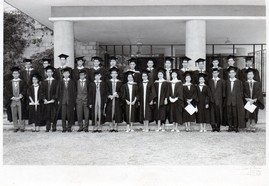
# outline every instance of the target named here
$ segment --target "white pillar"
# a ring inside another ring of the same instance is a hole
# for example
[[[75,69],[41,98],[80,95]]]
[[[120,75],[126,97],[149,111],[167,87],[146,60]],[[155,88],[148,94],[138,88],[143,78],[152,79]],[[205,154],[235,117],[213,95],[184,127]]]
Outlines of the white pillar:
[[[57,68],[61,65],[60,62],[58,55],[63,54],[69,55],[69,57],[67,59],[67,66],[74,68],[74,35],[73,22],[71,21],[55,21],[54,24],[54,67]]]
[[[205,20],[188,20],[190,21],[186,21],[186,40],[185,53],[187,57],[191,58],[191,61],[189,62],[190,68],[194,68],[195,66],[195,61],[199,58],[206,58],[206,24]]]

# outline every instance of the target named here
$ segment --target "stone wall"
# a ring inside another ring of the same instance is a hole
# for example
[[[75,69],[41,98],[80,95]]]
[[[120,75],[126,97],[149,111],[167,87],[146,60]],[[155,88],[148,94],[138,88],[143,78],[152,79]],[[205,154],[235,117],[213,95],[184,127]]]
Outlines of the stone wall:
[[[90,68],[92,66],[91,57],[98,55],[99,55],[99,43],[95,42],[85,42],[77,41],[76,39],[75,44],[75,57],[84,56],[85,56],[85,61],[86,59],[85,66]]]

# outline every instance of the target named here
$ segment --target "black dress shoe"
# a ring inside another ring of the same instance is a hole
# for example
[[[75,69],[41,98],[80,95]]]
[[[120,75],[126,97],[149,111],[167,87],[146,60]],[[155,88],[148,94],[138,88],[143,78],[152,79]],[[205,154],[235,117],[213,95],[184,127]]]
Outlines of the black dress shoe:
[[[56,132],[56,129],[52,129],[52,132]]]
[[[45,133],[46,132],[49,132],[51,130],[46,129]]]
[[[89,132],[89,130],[88,129],[84,129],[84,132]]]
[[[14,129],[14,132],[18,132],[20,130],[18,129]]]
[[[114,130],[114,132],[118,132],[118,130]]]
[[[68,129],[67,132],[72,132],[72,130],[70,129]]]
[[[102,133],[102,130],[97,130],[98,133]]]
[[[81,128],[80,129],[79,128],[77,132],[80,132],[84,130]]]
[[[115,130],[109,130],[109,132],[113,132]]]
[[[25,132],[25,129],[20,129],[20,132]]]
[[[66,131],[67,130],[62,130],[62,133],[65,133]]]
[[[240,131],[237,129],[233,130],[237,133]]]
[[[99,132],[96,130],[91,131],[94,133]]]

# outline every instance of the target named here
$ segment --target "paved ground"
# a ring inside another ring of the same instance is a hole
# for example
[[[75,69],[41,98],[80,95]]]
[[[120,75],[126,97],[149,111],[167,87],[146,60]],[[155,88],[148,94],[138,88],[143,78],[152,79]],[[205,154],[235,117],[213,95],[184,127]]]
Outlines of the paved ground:
[[[248,133],[244,132],[238,133],[230,133],[226,132],[216,133],[208,132],[206,133],[192,132],[170,133],[172,132],[157,133],[153,132],[147,133],[138,132],[132,133],[118,132],[120,133],[110,133],[106,132],[100,133],[61,133],[60,131],[55,133],[45,133],[44,131],[37,133],[28,131],[24,133],[14,133],[8,129],[3,132],[4,152],[4,164],[8,165],[15,164],[49,165],[53,164],[72,165],[81,165],[85,164],[90,165],[265,165],[265,131],[262,129],[255,133]]]
[[[222,127],[222,132],[218,133],[206,132],[208,133],[198,133],[199,125],[193,125],[194,132],[188,132],[172,133],[168,131],[171,126],[167,125],[167,132],[161,133],[152,132],[146,133],[141,132],[141,126],[136,126],[136,132],[132,133],[125,133],[124,131],[117,133],[111,133],[107,132],[99,133],[79,133],[75,132],[69,133],[61,133],[60,129],[55,133],[45,133],[43,128],[41,132],[37,133],[30,132],[30,128],[28,125],[26,133],[13,133],[11,124],[4,120],[4,130],[3,134],[4,152],[4,164],[7,165],[50,165],[54,164],[69,165],[265,165],[265,147],[266,143],[265,120],[265,112],[260,112],[260,121],[257,125],[258,132],[254,133],[238,132],[240,133],[228,133],[226,127]],[[126,126],[122,125],[119,129],[124,130]],[[151,125],[152,130],[157,126]],[[109,129],[105,125],[104,130]],[[180,130],[184,130],[183,125]],[[77,126],[72,129],[76,130]],[[208,126],[209,131],[211,126]]]

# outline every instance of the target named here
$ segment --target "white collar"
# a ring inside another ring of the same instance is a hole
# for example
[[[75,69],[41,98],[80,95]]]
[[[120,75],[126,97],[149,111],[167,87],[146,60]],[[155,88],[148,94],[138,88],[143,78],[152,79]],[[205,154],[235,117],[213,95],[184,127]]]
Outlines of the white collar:
[[[12,79],[13,82],[17,82],[22,80],[19,78],[15,79]]]
[[[211,79],[219,81],[217,80],[221,79],[219,77],[215,78],[214,77]]]
[[[78,65],[77,68],[78,69],[80,70],[86,68],[83,66],[79,67]]]
[[[137,83],[133,81],[134,82],[127,82],[128,85],[133,85]]]
[[[36,88],[34,87],[39,87],[39,84],[34,85],[36,84],[32,84],[33,87]]]
[[[201,84],[198,85],[200,86],[205,86],[205,83]]]
[[[170,71],[172,69],[170,68],[165,68],[166,71]]]
[[[253,79],[251,80],[246,80],[250,83],[251,81],[252,83],[257,82]]]
[[[169,82],[174,83],[180,82],[182,81],[177,79],[173,79]]]
[[[148,70],[150,71],[154,69],[153,67],[149,68],[148,66],[147,69]]]
[[[155,82],[160,83],[166,82],[166,80],[164,79],[160,80],[156,80]]]
[[[87,79],[80,80],[82,79],[78,79],[81,81],[79,82],[85,82],[86,80]]]
[[[61,69],[62,67],[62,69],[68,66],[60,66]]]
[[[27,70],[32,71],[34,69],[32,67],[28,69],[26,67],[25,70],[29,71]]]
[[[103,81],[101,80],[97,80],[99,81],[95,80],[93,81],[96,83],[101,83]]]
[[[232,78],[234,79],[229,78],[230,81],[233,82],[236,80],[238,79],[236,78]]]
[[[99,66],[97,67],[93,67],[94,70],[97,70],[101,67]]]
[[[69,78],[65,79],[67,78],[63,78],[64,81],[69,81],[71,79]]]
[[[110,79],[111,82],[117,82],[121,80],[118,79]]]
[[[54,78],[53,77],[49,78],[49,77],[45,79],[47,80],[53,80]]]
[[[141,82],[145,83],[148,83],[150,81],[148,80],[144,81]]]
[[[192,83],[188,83],[186,82],[182,85],[184,86],[188,86],[192,85]]]

